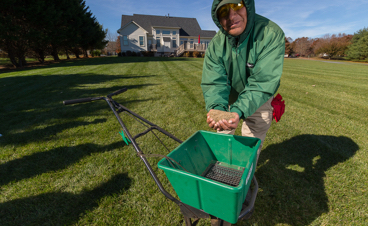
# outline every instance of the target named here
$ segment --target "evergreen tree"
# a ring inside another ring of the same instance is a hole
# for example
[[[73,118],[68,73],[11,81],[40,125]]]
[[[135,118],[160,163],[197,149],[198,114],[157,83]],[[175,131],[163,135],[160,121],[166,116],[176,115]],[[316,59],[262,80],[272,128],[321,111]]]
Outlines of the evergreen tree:
[[[51,48],[50,43],[53,37],[49,31],[53,29],[53,20],[55,12],[55,8],[53,4],[47,1],[39,0],[33,0],[27,11],[29,34],[28,38],[30,51],[29,49],[28,55],[32,57],[36,58],[43,63],[46,56],[50,54]]]
[[[349,59],[358,60],[368,60],[368,28],[364,28],[355,33],[352,39],[352,44],[349,46],[347,51],[346,52],[347,56]]]
[[[95,49],[95,48],[100,49],[104,48],[107,43],[105,40],[106,35],[106,31],[104,31],[102,27],[97,21],[90,11],[83,13],[83,25],[80,30],[80,36],[81,34],[80,42],[79,44],[82,50],[85,57],[88,57],[87,51]],[[87,11],[89,7],[87,7],[86,8],[84,0],[83,2],[82,0],[81,5],[83,7],[84,11]]]
[[[25,59],[25,55],[28,50],[28,36],[29,30],[27,20],[24,15],[27,11],[27,1],[19,0],[1,0],[0,3],[0,48],[9,54],[8,55],[13,65],[17,67],[22,67],[26,63]]]
[[[17,67],[22,67],[25,63],[25,56],[28,54],[39,59],[40,62],[44,62],[45,56],[51,54],[55,60],[59,60],[59,51],[71,51],[75,53],[78,58],[81,50],[87,53],[87,50],[97,48],[103,48],[106,43],[104,40],[106,33],[91,12],[87,12],[88,8],[85,4],[85,0],[51,0],[47,1],[41,0],[0,0],[0,48],[9,54],[8,55],[13,65]]]

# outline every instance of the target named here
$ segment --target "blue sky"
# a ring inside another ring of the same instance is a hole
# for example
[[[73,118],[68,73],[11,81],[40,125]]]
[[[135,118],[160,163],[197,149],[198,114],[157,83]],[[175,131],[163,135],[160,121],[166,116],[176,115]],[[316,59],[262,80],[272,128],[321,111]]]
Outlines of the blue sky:
[[[257,13],[270,19],[278,24],[284,31],[286,36],[290,37],[294,40],[300,37],[306,37],[315,38],[324,36],[326,34],[336,34],[340,33],[353,34],[364,27],[368,28],[368,0],[311,0],[307,1],[293,0],[255,0],[256,8]],[[143,0],[137,1],[129,0],[85,0],[87,5],[100,24],[111,31],[116,32],[120,27],[121,19],[121,15],[143,14],[164,16],[170,14],[169,16],[196,18],[203,30],[213,30],[218,31],[211,18],[210,11],[213,0],[158,0],[154,1],[150,0]]]

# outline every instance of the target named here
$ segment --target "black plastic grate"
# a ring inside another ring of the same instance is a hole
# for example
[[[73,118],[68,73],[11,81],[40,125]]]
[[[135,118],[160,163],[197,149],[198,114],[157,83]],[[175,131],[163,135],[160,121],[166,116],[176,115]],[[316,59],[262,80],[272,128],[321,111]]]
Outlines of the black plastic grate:
[[[203,177],[219,182],[235,187],[239,185],[244,169],[242,170],[238,170],[227,167],[222,166],[217,163],[215,164],[211,164],[205,172]]]

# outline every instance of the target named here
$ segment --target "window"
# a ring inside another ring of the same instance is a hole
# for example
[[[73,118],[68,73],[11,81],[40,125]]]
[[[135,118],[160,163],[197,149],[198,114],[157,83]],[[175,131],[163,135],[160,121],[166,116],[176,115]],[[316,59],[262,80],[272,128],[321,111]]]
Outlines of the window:
[[[156,30],[156,35],[159,34],[160,34],[160,30]]]
[[[141,46],[145,46],[144,36],[139,36],[139,45]]]
[[[157,38],[156,41],[156,45],[158,49],[160,46],[160,38]]]
[[[172,46],[173,48],[177,48],[176,39],[176,37],[173,37],[172,40]]]
[[[163,39],[164,47],[168,48],[172,48],[170,47],[171,45],[171,41],[170,37],[163,37]]]
[[[176,31],[172,31],[172,34],[175,35],[176,35]]]
[[[194,47],[194,39],[190,39],[190,48],[193,49]]]
[[[162,33],[164,35],[170,35],[170,31],[166,30],[163,30]]]
[[[123,35],[123,44],[124,46],[128,46],[128,39],[127,35]]]

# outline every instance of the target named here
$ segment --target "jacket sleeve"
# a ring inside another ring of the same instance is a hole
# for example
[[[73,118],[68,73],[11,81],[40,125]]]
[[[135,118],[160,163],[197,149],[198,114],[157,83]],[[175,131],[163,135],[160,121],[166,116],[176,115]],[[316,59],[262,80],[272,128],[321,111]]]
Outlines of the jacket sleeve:
[[[253,68],[249,68],[250,73],[247,79],[246,85],[243,91],[239,93],[237,101],[231,105],[230,111],[238,113],[240,117],[246,118],[252,115],[255,111],[272,97],[276,92],[280,84],[280,80],[283,68],[284,55],[285,51],[285,39],[284,34],[281,29],[277,32],[273,31],[268,31],[268,34],[262,34],[263,39],[254,42],[255,60]],[[261,34],[253,34],[258,38]]]
[[[206,104],[206,110],[209,111],[212,109],[227,111],[228,107],[228,103],[231,87],[229,83],[227,73],[225,68],[223,64],[223,60],[215,54],[216,45],[211,42],[206,52],[203,67],[201,87],[203,92],[204,99]]]

